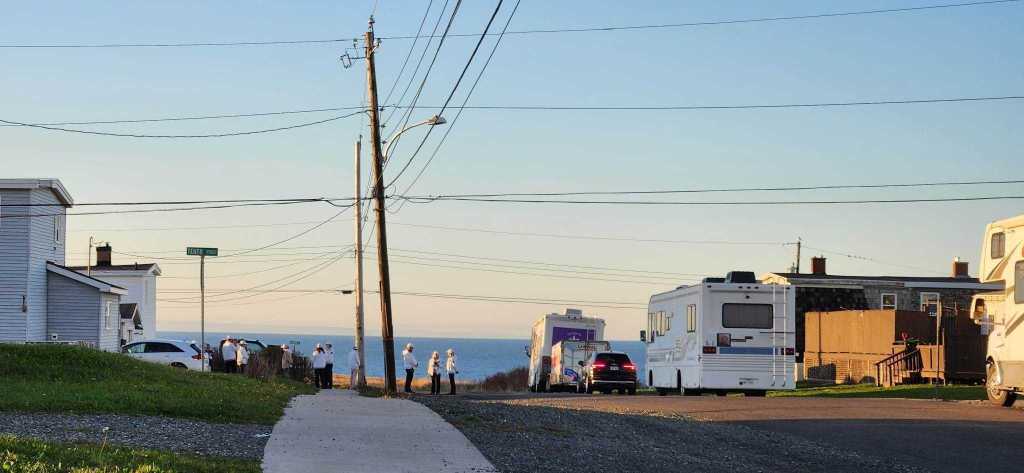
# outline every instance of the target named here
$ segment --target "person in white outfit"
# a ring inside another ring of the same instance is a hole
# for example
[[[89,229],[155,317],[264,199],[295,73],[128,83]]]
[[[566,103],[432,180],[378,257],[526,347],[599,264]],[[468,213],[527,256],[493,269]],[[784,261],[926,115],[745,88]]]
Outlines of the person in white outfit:
[[[402,353],[402,356],[406,373],[406,377],[404,389],[404,392],[409,393],[413,393],[411,386],[415,370],[418,366],[418,362],[413,354],[414,346],[409,342]]]
[[[236,361],[238,366],[239,373],[244,373],[249,360],[249,352],[245,340],[241,340],[238,345],[236,357]]]
[[[312,366],[314,370],[314,381],[317,388],[323,388],[325,384],[325,380],[324,371],[326,366],[327,356],[320,344],[317,344],[312,355]]]
[[[348,356],[348,363],[350,374],[350,389],[357,389],[359,384],[359,366],[360,368],[358,347],[353,347]]]
[[[440,394],[440,356],[438,352],[434,351],[431,356],[427,370],[431,383],[431,394],[436,395]]]
[[[221,347],[221,352],[223,364],[224,373],[234,373],[236,370],[236,348],[229,335],[225,340]]]
[[[449,379],[450,387],[449,395],[455,395],[456,391],[455,376],[458,372],[456,362],[456,357],[453,349],[449,348],[447,351],[447,357],[445,365],[445,369]]]
[[[331,343],[325,345],[326,364],[324,369],[325,381],[325,389],[333,389],[333,370],[335,359],[335,352]]]

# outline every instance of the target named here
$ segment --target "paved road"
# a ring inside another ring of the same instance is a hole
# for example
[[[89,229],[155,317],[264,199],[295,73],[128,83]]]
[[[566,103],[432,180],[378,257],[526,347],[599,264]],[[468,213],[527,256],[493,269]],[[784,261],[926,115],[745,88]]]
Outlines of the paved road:
[[[708,422],[734,423],[772,432],[782,432],[852,450],[871,456],[889,458],[935,471],[1021,471],[1024,460],[1024,408],[1005,409],[980,402],[949,402],[925,400],[836,398],[678,397],[596,395],[592,396],[551,396],[508,399],[508,403],[625,413],[680,414]]]

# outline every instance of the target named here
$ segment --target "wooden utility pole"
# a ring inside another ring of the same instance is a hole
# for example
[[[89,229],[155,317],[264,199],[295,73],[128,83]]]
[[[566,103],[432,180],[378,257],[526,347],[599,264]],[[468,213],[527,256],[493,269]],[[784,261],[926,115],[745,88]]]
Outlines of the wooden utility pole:
[[[377,90],[374,59],[375,49],[373,27],[373,21],[371,17],[369,30],[365,33],[365,56],[367,64],[367,76],[373,162],[373,189],[374,209],[376,216],[376,234],[380,283],[379,287],[382,325],[382,337],[384,353],[385,384],[384,391],[385,396],[393,396],[397,394],[391,299],[385,217],[383,169],[383,160],[381,144]]]
[[[798,240],[796,244],[796,252],[795,273],[800,273],[801,254],[802,238],[798,237]]]
[[[364,326],[363,283],[362,208],[361,189],[361,139],[355,143],[355,160],[354,169],[355,197],[354,201],[355,209],[355,263],[356,268],[355,287],[355,300],[356,298],[354,345],[358,354],[358,362],[357,379],[349,380],[353,385],[361,388],[365,386]]]

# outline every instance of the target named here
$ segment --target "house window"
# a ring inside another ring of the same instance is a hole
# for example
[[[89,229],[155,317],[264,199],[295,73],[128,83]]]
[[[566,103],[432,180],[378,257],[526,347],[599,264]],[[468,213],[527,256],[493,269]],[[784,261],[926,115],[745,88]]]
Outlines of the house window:
[[[114,328],[114,304],[111,302],[106,302],[104,318],[105,322],[105,328],[109,330],[110,329]]]
[[[1024,304],[1024,261],[1018,261],[1015,265],[1015,303],[1020,304]]]
[[[53,238],[55,243],[59,243],[61,240],[63,231],[62,226],[62,222],[60,216],[56,215],[53,218]]]
[[[697,317],[696,304],[691,304],[687,306],[687,332],[691,333],[696,331]]]
[[[1005,254],[1005,234],[1002,232],[992,234],[990,248],[991,258],[994,259],[1002,258]]]
[[[894,293],[882,293],[881,296],[881,302],[880,307],[884,310],[893,310],[897,309],[897,295]]]
[[[936,316],[939,310],[939,306],[940,294],[932,292],[924,292],[920,294],[921,311],[926,313],[930,316]]]

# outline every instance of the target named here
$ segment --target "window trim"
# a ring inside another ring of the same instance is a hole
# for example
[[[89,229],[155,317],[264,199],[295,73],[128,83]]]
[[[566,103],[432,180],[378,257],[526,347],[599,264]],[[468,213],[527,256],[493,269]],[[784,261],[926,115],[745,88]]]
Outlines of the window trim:
[[[880,308],[883,310],[894,310],[898,309],[898,294],[893,292],[885,292],[880,294]],[[893,302],[890,309],[887,306],[887,304],[885,304],[885,300],[886,296],[892,296]]]
[[[1015,286],[1014,297],[1016,304],[1024,304],[1024,259],[1015,263],[1015,277],[1014,282]]]
[[[991,259],[999,259],[1005,257],[1005,232],[1000,231],[992,234],[990,241],[990,255]],[[998,236],[999,244],[998,247],[995,243]]]
[[[721,307],[721,319],[723,328],[740,329],[767,330],[774,330],[774,322],[775,318],[774,311],[774,304],[729,303],[723,303]],[[768,306],[771,310],[770,326],[766,327],[756,326],[758,327],[740,326],[732,326],[726,324],[726,307],[731,305],[742,306]]]
[[[689,304],[687,307],[687,333],[696,333],[697,318],[696,304]]]
[[[937,292],[920,292],[919,295],[919,304],[922,312],[928,313],[925,306],[925,297],[929,295],[934,295],[936,302],[936,316],[941,309],[941,293]]]

